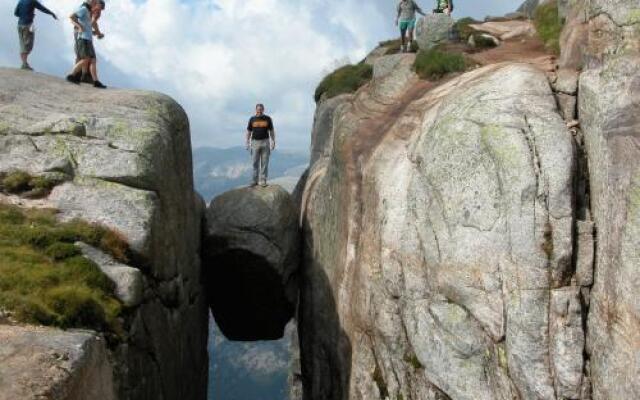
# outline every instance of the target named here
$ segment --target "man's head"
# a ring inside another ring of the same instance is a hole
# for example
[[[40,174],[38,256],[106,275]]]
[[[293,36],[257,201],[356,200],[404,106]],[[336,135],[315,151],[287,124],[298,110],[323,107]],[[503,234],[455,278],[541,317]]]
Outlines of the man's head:
[[[261,115],[264,113],[264,105],[260,103],[256,105],[256,115],[260,116]]]
[[[94,4],[91,5],[91,10],[94,15],[99,18],[106,5],[104,0],[96,0]]]

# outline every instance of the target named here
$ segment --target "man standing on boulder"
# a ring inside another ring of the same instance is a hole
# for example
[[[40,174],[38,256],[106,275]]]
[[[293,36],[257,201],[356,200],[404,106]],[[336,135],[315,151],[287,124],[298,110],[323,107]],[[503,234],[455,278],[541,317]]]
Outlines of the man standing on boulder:
[[[73,14],[70,17],[71,21],[78,33],[78,39],[76,45],[77,55],[80,60],[74,67],[66,79],[71,83],[80,84],[79,74],[85,66],[88,67],[92,78],[94,87],[103,89],[107,87],[98,80],[97,74],[96,55],[93,45],[93,33],[94,29],[99,32],[97,25],[92,16],[92,12],[95,7],[99,5],[98,0],[88,0]]]
[[[413,40],[413,35],[416,24],[416,12],[424,16],[425,14],[415,2],[414,0],[400,0],[397,9],[397,17],[395,22],[398,27],[399,25],[401,36],[401,52],[407,52],[411,51],[411,47]]]
[[[251,186],[255,186],[259,184],[263,187],[267,186],[268,167],[270,151],[275,149],[275,132],[272,120],[270,117],[264,114],[264,104],[256,104],[256,114],[250,118],[247,128],[246,139],[246,147],[251,150],[253,169],[253,178]]]
[[[22,63],[21,69],[26,70],[32,70],[32,69],[28,62],[28,57],[33,48],[35,37],[33,26],[33,22],[35,17],[35,8],[46,14],[50,15],[57,20],[56,15],[51,11],[45,7],[37,0],[19,0],[15,9],[14,14],[18,19],[18,31],[20,47],[20,52]]]
[[[446,15],[450,15],[453,11],[453,0],[436,0],[436,8],[434,9],[434,13],[445,13]]]
[[[104,39],[104,34],[100,30],[98,24],[98,20],[100,19],[102,11],[105,9],[106,5],[104,0],[98,0],[97,5],[91,9],[91,13],[92,19],[93,35],[100,39]],[[93,84],[94,82],[89,71],[90,65],[86,65],[82,70],[81,75],[77,73],[76,77],[80,79],[81,82],[86,83]],[[76,29],[74,29],[74,50],[76,57],[75,63],[77,64],[81,59],[78,54],[78,41],[80,32]]]

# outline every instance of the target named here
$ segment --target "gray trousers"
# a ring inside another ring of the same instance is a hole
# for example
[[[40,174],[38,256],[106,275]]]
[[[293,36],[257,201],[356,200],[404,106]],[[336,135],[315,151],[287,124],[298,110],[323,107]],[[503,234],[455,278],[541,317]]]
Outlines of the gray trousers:
[[[268,138],[263,140],[252,140],[251,144],[253,171],[253,182],[257,183],[260,182],[266,182],[268,174],[268,166],[270,154],[270,142]]]

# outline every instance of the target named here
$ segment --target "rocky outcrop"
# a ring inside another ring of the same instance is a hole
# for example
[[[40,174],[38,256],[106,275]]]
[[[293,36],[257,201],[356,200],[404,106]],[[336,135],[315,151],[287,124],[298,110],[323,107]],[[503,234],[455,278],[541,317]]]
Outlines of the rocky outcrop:
[[[434,14],[428,14],[418,20],[416,28],[416,41],[420,49],[427,50],[445,42],[451,38],[451,34],[454,22],[452,17],[443,13],[436,13]]]
[[[87,399],[116,400],[116,395],[112,367],[105,342],[101,337],[90,332],[74,331],[63,332],[58,330],[36,327],[24,327],[0,325],[0,384],[0,400],[37,400],[41,399],[58,400],[82,400]]]
[[[574,164],[573,141],[557,110],[546,74],[528,65],[494,65],[471,72],[435,88],[403,72],[411,63],[398,62],[393,69],[385,68],[391,59],[376,62],[373,82],[333,115],[334,129],[327,133],[334,149],[329,158],[317,162],[310,171],[303,199],[305,240],[300,312],[300,329],[303,373],[307,398],[359,399],[390,398],[435,399],[445,395],[454,399],[555,398],[558,391],[570,395],[582,391],[584,339],[581,320],[580,287],[574,283],[572,191]]]
[[[84,254],[98,262],[116,282],[121,300],[128,306],[123,323],[126,331],[122,341],[110,348],[118,399],[204,399],[206,395],[207,371],[207,308],[200,277],[200,222],[204,211],[193,191],[189,129],[187,117],[179,105],[165,95],[127,90],[109,90],[99,93],[85,86],[79,87],[44,75],[0,68],[0,172],[20,169],[37,176],[53,176],[61,182],[41,204],[58,209],[62,219],[79,218],[104,225],[121,234],[131,246],[135,254],[132,265],[114,265],[111,260],[89,249]]]
[[[588,344],[594,399],[640,398],[640,383],[636,377],[640,374],[640,299],[638,295],[640,234],[640,153],[637,146],[640,135],[640,5],[637,1],[615,1],[599,0],[589,2],[589,37],[585,52],[586,70],[581,74],[578,92],[579,112],[589,163],[592,210],[597,232],[595,275],[588,320]]]
[[[299,263],[300,239],[296,209],[290,195],[282,188],[276,185],[266,187],[244,188],[227,192],[213,199],[207,211],[207,228],[203,266],[206,272],[209,301],[213,315],[220,329],[228,339],[245,341],[278,339],[283,336],[285,327],[293,316],[297,299],[297,285],[296,274]]]

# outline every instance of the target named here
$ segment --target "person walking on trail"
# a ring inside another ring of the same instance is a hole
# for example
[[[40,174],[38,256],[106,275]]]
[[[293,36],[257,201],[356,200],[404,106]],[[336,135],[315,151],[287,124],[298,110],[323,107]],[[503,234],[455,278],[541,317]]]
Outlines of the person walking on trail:
[[[98,0],[97,5],[91,9],[91,14],[93,26],[93,35],[100,39],[104,39],[104,34],[100,30],[98,24],[98,20],[100,19],[102,11],[105,9],[106,5],[104,0]],[[91,65],[86,65],[82,70],[82,71],[76,74],[76,78],[79,78],[80,82],[86,83],[93,84],[94,82],[89,71]],[[74,51],[76,56],[75,63],[77,64],[81,59],[78,54],[78,41],[80,32],[76,29],[74,29]],[[91,63],[94,61],[92,59]]]
[[[399,25],[401,36],[401,52],[407,52],[411,51],[411,47],[413,40],[413,36],[416,25],[416,12],[424,16],[425,14],[415,2],[414,0],[400,0],[397,7],[397,17],[395,22],[398,27]]]
[[[20,54],[22,62],[21,69],[26,70],[32,70],[32,69],[28,62],[28,57],[33,50],[35,35],[33,24],[36,9],[46,14],[50,15],[57,21],[57,16],[51,11],[44,6],[37,0],[19,0],[15,9],[14,14],[18,19],[18,26],[17,28],[19,37],[20,49]]]
[[[275,130],[273,124],[272,119],[264,113],[264,104],[256,104],[256,114],[250,118],[247,128],[246,139],[246,147],[251,150],[253,169],[253,179],[250,186],[255,186],[259,184],[263,187],[267,186],[268,167],[270,152],[275,149]]]
[[[87,67],[93,80],[93,86],[102,89],[107,88],[98,80],[97,69],[96,55],[92,40],[94,29],[99,32],[97,25],[92,18],[92,10],[99,4],[98,0],[88,0],[73,14],[70,17],[71,21],[78,33],[78,39],[76,43],[77,54],[79,59],[66,79],[70,82],[76,84],[80,84],[80,79],[78,75],[84,67]]]
[[[432,11],[435,13],[445,13],[446,15],[450,15],[453,11],[453,0],[436,0],[436,8]]]

